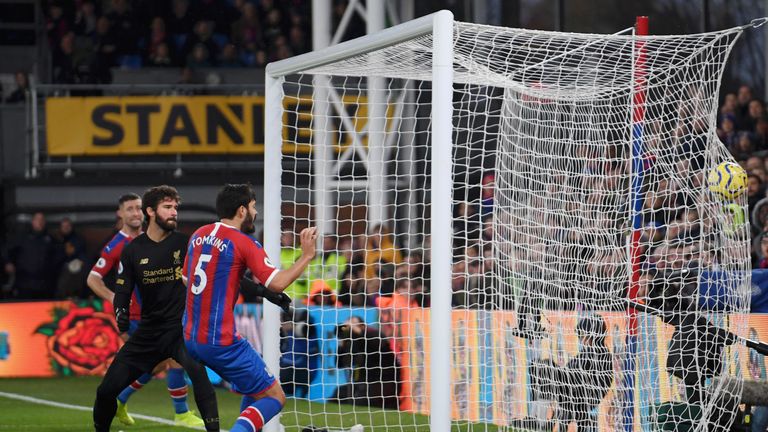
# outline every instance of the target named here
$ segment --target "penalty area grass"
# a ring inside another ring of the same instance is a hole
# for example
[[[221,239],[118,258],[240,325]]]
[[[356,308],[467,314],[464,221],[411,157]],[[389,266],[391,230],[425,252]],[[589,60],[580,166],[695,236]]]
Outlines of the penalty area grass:
[[[96,389],[101,381],[101,377],[70,377],[29,379],[0,378],[0,431],[36,432],[93,431],[91,410],[95,397]],[[346,429],[361,423],[366,431],[429,432],[429,420],[427,416],[392,410],[380,410],[341,404],[324,404],[289,398],[281,418],[287,432],[300,432],[307,426],[330,429]],[[136,425],[124,426],[115,420],[112,425],[111,431],[151,431],[163,432],[191,430],[167,424],[173,421],[173,408],[163,380],[154,379],[131,397],[128,404],[129,412],[147,417],[147,419],[135,417]],[[222,389],[217,389],[217,395],[222,429],[229,429],[239,413],[240,396]],[[453,426],[452,431],[485,431],[510,430],[486,424],[472,424],[464,422]],[[191,409],[197,410],[191,392],[187,400]],[[42,405],[43,401],[57,403],[61,406]]]

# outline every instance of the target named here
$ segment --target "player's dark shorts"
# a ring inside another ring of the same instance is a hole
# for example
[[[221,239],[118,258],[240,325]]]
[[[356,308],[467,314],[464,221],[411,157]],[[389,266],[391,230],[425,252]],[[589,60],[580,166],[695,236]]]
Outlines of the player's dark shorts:
[[[176,326],[172,326],[165,328],[152,327],[139,325],[118,353],[115,360],[141,369],[145,371],[150,371],[159,363],[169,358],[173,358],[178,361],[188,355],[185,348],[182,328],[180,324]]]
[[[241,338],[232,345],[224,346],[201,344],[191,341],[186,342],[187,350],[192,357],[208,366],[230,383],[235,392],[246,395],[254,395],[264,392],[276,383],[276,378],[270,373],[261,357],[246,340]]]

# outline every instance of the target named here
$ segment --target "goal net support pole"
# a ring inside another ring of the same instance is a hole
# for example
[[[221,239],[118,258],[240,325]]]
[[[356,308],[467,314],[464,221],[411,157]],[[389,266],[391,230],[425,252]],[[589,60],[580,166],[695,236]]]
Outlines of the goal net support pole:
[[[631,109],[631,149],[632,159],[631,196],[633,212],[632,217],[632,229],[630,251],[630,288],[628,294],[630,300],[635,301],[638,295],[638,284],[640,276],[640,240],[642,232],[643,184],[643,132],[645,113],[645,89],[646,77],[645,64],[646,60],[645,45],[641,38],[648,35],[648,16],[637,16],[633,35],[640,38],[634,43],[633,56],[632,81],[633,85]],[[625,388],[624,426],[627,432],[633,431],[635,408],[634,399],[635,377],[638,335],[637,311],[630,307],[628,311],[628,323],[626,368],[624,372]]]

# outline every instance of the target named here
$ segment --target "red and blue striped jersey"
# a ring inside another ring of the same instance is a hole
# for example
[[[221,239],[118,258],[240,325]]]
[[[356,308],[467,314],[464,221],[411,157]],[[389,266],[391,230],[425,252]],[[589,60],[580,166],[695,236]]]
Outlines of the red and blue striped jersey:
[[[113,269],[119,264],[122,251],[125,245],[129,243],[134,238],[122,231],[118,231],[113,237],[104,247],[101,252],[100,257],[92,268],[91,273],[103,279],[107,277]],[[139,320],[141,317],[141,300],[135,289],[132,294],[130,309],[130,320]],[[115,287],[109,287],[111,290]]]
[[[201,344],[228,346],[240,339],[235,326],[234,309],[239,293],[240,280],[248,268],[256,278],[267,287],[279,271],[269,260],[261,244],[236,228],[223,223],[218,222],[199,228],[190,239],[184,265],[184,274],[187,280],[187,291],[186,308],[183,320],[185,339],[194,341]]]

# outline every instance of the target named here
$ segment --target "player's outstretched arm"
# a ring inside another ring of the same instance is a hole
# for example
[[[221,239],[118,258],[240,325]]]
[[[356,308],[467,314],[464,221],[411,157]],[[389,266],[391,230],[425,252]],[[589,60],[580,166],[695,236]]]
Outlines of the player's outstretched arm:
[[[278,306],[287,313],[289,313],[292,300],[288,295],[283,292],[275,292],[261,284],[254,281],[250,277],[245,277],[241,280],[240,287],[241,292],[255,296],[263,297],[265,299]]]
[[[304,273],[305,270],[315,256],[316,250],[317,229],[314,227],[303,229],[300,234],[300,238],[302,254],[299,259],[295,261],[293,265],[289,268],[278,272],[268,286],[269,289],[276,292],[282,292]]]

